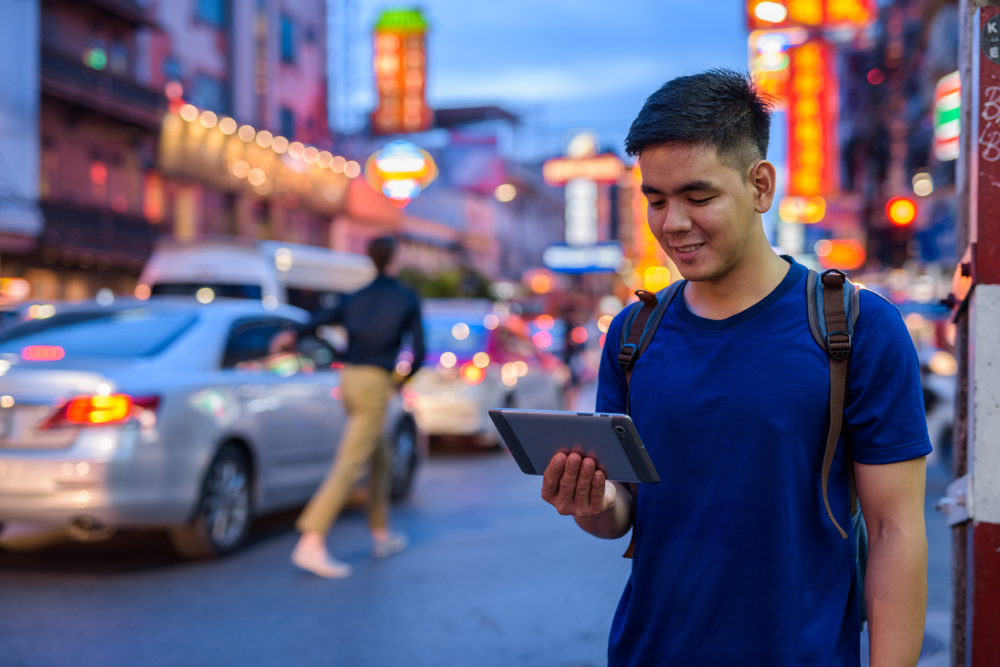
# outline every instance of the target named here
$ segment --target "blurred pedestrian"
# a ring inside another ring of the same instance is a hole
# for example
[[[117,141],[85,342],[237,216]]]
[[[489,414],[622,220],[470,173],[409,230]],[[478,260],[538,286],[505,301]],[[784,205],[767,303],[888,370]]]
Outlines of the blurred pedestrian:
[[[299,331],[279,333],[272,342],[272,352],[293,348],[298,335],[314,332],[321,325],[340,324],[347,329],[348,345],[342,377],[343,400],[349,419],[330,472],[295,524],[302,534],[292,554],[293,564],[323,577],[337,578],[351,574],[350,566],[330,555],[325,544],[327,532],[342,510],[353,487],[370,463],[368,482],[368,518],[373,541],[371,552],[377,558],[387,557],[407,548],[407,536],[389,529],[389,505],[391,474],[391,453],[383,432],[387,404],[399,385],[419,369],[425,355],[419,299],[417,295],[388,274],[395,250],[395,240],[389,236],[372,240],[367,250],[379,273],[371,284],[344,299],[333,308],[317,312]],[[403,337],[408,333],[411,339],[413,359],[409,373],[401,378],[394,372]]]
[[[597,412],[630,413],[662,482],[637,485],[636,495],[619,482],[608,483],[592,458],[557,453],[545,471],[541,496],[587,531],[603,538],[618,538],[633,530],[632,571],[611,626],[609,665],[859,665],[861,621],[858,579],[863,577],[872,664],[915,665],[920,652],[926,604],[925,458],[929,451],[917,356],[898,310],[875,294],[861,289],[853,339],[841,327],[829,331],[830,354],[813,338],[807,313],[806,267],[773,251],[761,225],[776,193],[776,168],[766,160],[770,121],[770,106],[749,76],[722,69],[671,80],[649,97],[629,131],[625,150],[638,157],[651,232],[686,280],[677,287],[646,350],[627,375],[618,361],[628,308],[615,318],[607,334],[599,375]],[[857,571],[850,491],[855,481],[870,540],[866,572]],[[833,373],[834,347],[851,350],[846,389]],[[843,419],[842,443],[831,451],[826,444],[832,416]],[[831,413],[834,391],[844,392],[844,410]],[[832,275],[827,298],[841,298]],[[826,450],[833,454],[828,468],[823,465]]]

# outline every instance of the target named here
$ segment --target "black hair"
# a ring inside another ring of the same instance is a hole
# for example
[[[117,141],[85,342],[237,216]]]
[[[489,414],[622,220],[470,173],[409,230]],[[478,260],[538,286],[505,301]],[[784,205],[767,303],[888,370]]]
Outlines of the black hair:
[[[625,142],[625,152],[631,156],[637,156],[647,147],[674,142],[713,147],[720,159],[727,158],[742,170],[758,159],[766,159],[773,101],[759,91],[756,83],[749,74],[728,69],[713,69],[698,74],[673,78],[648,97],[631,126]]]
[[[376,268],[380,274],[385,272],[386,268],[390,263],[393,257],[396,246],[396,239],[391,236],[385,236],[374,239],[370,242],[367,249],[367,253],[374,263]]]

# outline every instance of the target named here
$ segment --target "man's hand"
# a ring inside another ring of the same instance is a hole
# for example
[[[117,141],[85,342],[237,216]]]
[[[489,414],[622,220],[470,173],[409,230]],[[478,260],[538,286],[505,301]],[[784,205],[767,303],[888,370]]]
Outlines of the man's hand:
[[[604,472],[598,469],[595,460],[589,457],[583,457],[575,452],[568,455],[560,452],[553,457],[543,474],[542,498],[554,506],[560,514],[578,517],[588,517],[597,515],[614,508],[617,496],[617,490],[614,484],[607,484]]]
[[[542,498],[557,508],[560,514],[574,516],[576,523],[586,532],[605,539],[616,539],[626,534],[631,525],[631,493],[618,482],[608,481],[604,472],[598,469],[595,459],[575,453],[557,453],[550,462],[543,476]]]
[[[272,338],[269,344],[269,353],[273,355],[285,352],[294,352],[297,339],[296,331],[286,330],[278,333]]]

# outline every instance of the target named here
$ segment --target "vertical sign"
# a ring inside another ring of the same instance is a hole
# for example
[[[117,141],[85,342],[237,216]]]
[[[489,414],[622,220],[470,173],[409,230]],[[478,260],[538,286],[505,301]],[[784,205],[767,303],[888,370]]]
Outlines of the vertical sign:
[[[955,160],[959,157],[960,113],[960,75],[957,71],[944,77],[936,85],[933,117],[934,123],[934,140],[933,147],[935,157],[941,162]]]
[[[790,76],[790,49],[803,43],[808,37],[808,32],[800,27],[786,30],[753,31],[748,38],[748,52],[749,69],[761,92],[771,96],[776,102],[778,108],[784,108],[787,102],[788,87]]]
[[[836,162],[834,135],[836,114],[835,85],[830,72],[831,57],[829,45],[819,39],[812,39],[790,50],[790,79],[788,90],[787,124],[788,128],[788,175],[786,192],[790,196],[818,196],[830,192],[835,186],[834,169]]]
[[[425,100],[426,78],[426,40],[427,22],[418,9],[392,9],[382,13],[374,28],[374,65],[378,104],[371,116],[372,131],[376,134],[388,134],[423,131],[430,128],[434,117]]]

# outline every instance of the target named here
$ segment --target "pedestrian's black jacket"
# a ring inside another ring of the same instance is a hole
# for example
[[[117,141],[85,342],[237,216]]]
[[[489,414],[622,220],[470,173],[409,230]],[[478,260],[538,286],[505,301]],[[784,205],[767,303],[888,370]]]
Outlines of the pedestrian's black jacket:
[[[326,324],[339,324],[346,328],[349,339],[345,361],[349,364],[379,366],[390,371],[394,369],[404,333],[410,333],[414,357],[411,374],[416,372],[424,360],[425,351],[419,298],[414,292],[400,284],[396,279],[380,274],[372,283],[355,293],[345,297],[335,307],[317,311],[309,322],[299,328],[299,334],[313,334],[318,326]]]

